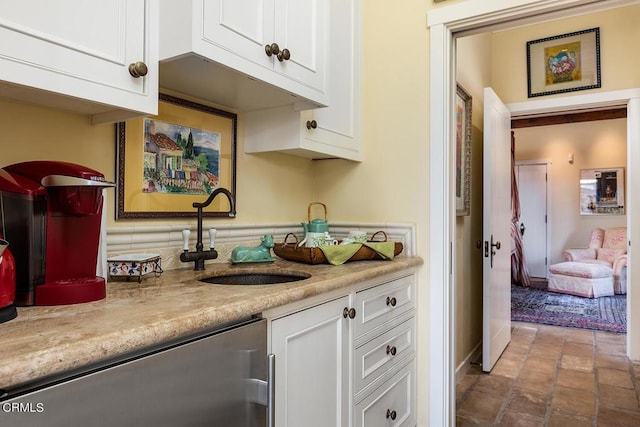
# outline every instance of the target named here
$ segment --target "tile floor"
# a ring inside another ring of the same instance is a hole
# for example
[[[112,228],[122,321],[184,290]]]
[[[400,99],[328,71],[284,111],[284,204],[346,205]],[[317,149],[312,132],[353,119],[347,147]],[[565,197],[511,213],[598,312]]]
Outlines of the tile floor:
[[[632,363],[625,355],[627,335],[571,328],[565,328],[517,322],[512,322],[512,340],[490,374],[482,373],[480,366],[474,365],[456,387],[456,426],[554,426],[571,427],[640,426],[640,363]]]

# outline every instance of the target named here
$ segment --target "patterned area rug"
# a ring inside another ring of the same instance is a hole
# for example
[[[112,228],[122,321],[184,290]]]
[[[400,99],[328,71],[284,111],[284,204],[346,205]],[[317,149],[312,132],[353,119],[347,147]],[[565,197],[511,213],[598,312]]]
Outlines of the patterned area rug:
[[[580,328],[622,333],[626,333],[626,295],[617,295],[592,299],[552,292],[540,289],[512,285],[511,320],[516,321],[545,324],[558,326]]]

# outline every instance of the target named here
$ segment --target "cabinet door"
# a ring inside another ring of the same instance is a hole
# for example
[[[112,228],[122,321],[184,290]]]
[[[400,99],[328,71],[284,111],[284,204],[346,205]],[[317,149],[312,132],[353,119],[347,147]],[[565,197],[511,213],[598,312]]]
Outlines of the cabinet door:
[[[328,16],[329,28],[325,36],[328,46],[326,50],[326,74],[323,80],[326,85],[328,107],[301,111],[295,110],[288,106],[247,112],[245,124],[245,152],[249,153],[277,151],[315,159],[334,158],[342,158],[357,161],[362,161],[361,114],[361,62],[360,58],[361,46],[360,40],[361,26],[361,0],[330,0]],[[292,71],[295,64],[300,65],[300,69],[311,71],[318,69],[319,59],[317,61],[307,52],[315,52],[311,43],[307,43],[308,37],[300,36],[292,40],[291,59],[280,64],[276,64],[276,69],[283,66]],[[319,6],[314,2],[288,2],[296,5],[299,10]],[[313,24],[312,20],[313,12],[308,12],[308,16],[298,22],[306,22],[310,28]],[[303,59],[298,58],[295,53],[302,51]],[[292,27],[297,21],[290,19],[289,23]],[[315,72],[315,77],[319,77],[319,72]]]
[[[304,136],[310,147],[316,146],[318,150],[328,150],[330,154],[353,160],[361,160],[361,97],[360,82],[361,78],[360,43],[360,0],[344,1],[332,1],[330,14],[331,30],[328,35],[329,45],[329,56],[327,78],[330,95],[329,107],[305,111],[302,115]],[[306,126],[306,123],[314,121],[317,127]]]
[[[221,47],[243,58],[268,68],[273,68],[273,57],[266,56],[265,45],[274,43],[274,0],[204,0],[202,6],[203,32],[202,37],[207,42]]]
[[[280,49],[289,49],[291,59],[280,61],[274,58],[274,70],[302,83],[323,93],[326,91],[326,63],[325,58],[328,32],[327,27],[327,21],[329,6],[329,0],[275,0],[275,10],[274,41],[278,44]]]
[[[157,76],[157,44],[154,51],[149,40],[150,27],[156,29],[157,16],[150,18],[148,4],[143,0],[122,0],[110,2],[88,2],[80,0],[62,0],[52,3],[30,0],[19,1],[0,0],[0,80],[57,93],[148,113],[156,113],[157,106],[157,78],[152,76]],[[149,70],[148,76],[136,78],[129,73],[129,65],[140,61],[145,62]]]
[[[349,353],[350,349],[349,320],[343,317],[343,309],[349,306],[350,297],[346,296],[272,321],[271,326],[271,352],[276,355],[276,415],[276,425],[280,427],[315,426],[348,426],[350,401],[349,382]]]

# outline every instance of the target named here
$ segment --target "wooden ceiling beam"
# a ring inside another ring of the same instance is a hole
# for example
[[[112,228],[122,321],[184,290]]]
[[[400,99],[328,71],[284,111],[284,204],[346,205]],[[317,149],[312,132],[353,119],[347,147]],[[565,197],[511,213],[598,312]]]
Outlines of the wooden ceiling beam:
[[[548,116],[534,117],[518,119],[513,119],[511,122],[512,129],[529,127],[553,125],[582,122],[623,118],[627,118],[627,109],[623,107],[613,109],[596,111],[592,111],[577,113],[571,113]]]

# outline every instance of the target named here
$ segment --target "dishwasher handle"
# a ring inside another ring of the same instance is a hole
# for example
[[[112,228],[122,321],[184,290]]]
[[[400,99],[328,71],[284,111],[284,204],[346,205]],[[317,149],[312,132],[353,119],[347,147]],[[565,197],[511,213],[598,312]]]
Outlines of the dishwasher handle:
[[[267,355],[267,427],[275,427],[275,354],[271,353]]]
[[[254,379],[249,379],[250,391],[250,395],[249,400],[267,408],[267,427],[275,427],[275,354],[267,354],[267,380]]]

